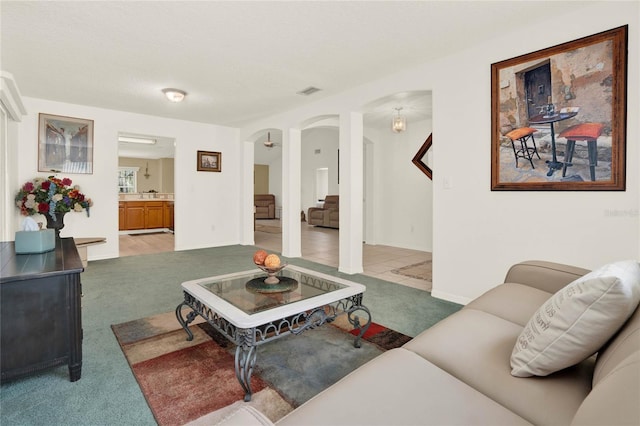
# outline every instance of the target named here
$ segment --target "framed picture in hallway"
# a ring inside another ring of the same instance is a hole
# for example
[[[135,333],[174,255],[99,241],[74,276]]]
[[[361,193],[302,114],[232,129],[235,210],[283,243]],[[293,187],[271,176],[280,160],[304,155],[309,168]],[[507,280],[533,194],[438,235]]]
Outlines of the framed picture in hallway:
[[[432,146],[432,132],[430,134],[413,158],[412,163],[418,167],[430,180],[433,180],[433,173],[432,169],[428,166],[427,161],[428,163],[427,156],[428,152]]]
[[[39,113],[38,171],[47,172],[75,174],[93,174],[93,120]]]
[[[495,63],[491,65],[491,190],[582,191],[623,191],[626,187],[626,137],[627,25]]]
[[[197,171],[221,172],[221,152],[197,151]]]

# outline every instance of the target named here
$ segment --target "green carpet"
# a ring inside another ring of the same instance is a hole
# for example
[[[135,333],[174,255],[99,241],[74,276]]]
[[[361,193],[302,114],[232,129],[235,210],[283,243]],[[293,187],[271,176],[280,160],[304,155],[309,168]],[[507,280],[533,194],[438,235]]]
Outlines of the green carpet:
[[[257,247],[236,245],[223,247],[136,256],[90,262],[86,271],[82,274],[83,296],[82,303],[83,339],[83,360],[82,379],[73,383],[69,382],[67,367],[60,367],[42,372],[35,376],[4,383],[0,387],[0,423],[6,425],[156,425],[153,416],[109,326],[174,310],[182,298],[180,283],[188,280],[244,270],[253,269],[252,256]],[[432,298],[429,293],[358,274],[348,275],[337,272],[335,268],[303,260],[285,258],[288,263],[353,280],[368,286],[363,299],[376,322],[412,337],[462,307],[456,304]]]

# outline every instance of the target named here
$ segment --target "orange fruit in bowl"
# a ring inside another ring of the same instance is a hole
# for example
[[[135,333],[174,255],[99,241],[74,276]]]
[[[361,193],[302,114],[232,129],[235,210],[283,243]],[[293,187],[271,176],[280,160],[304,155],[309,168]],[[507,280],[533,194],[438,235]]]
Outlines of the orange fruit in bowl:
[[[258,250],[254,253],[253,258],[253,260],[255,264],[260,265],[264,265],[265,261],[265,260],[268,256],[267,252],[264,250]]]
[[[280,258],[275,254],[270,254],[265,258],[264,262],[264,266],[271,269],[274,269],[279,267],[281,263]]]

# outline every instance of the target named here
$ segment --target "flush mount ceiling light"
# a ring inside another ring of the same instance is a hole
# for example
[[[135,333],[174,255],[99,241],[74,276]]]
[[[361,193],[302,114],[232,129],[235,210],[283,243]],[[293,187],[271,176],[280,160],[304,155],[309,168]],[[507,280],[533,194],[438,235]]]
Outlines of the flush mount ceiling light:
[[[406,118],[400,115],[400,111],[404,108],[400,107],[396,107],[398,108],[395,108],[397,115],[393,117],[392,122],[392,131],[396,133],[398,133],[402,132],[406,130]]]
[[[119,142],[127,143],[148,144],[156,144],[156,139],[149,138],[137,137],[119,136],[118,139]]]
[[[185,98],[186,94],[186,92],[178,89],[172,88],[166,88],[162,90],[162,91],[170,102],[180,102]]]

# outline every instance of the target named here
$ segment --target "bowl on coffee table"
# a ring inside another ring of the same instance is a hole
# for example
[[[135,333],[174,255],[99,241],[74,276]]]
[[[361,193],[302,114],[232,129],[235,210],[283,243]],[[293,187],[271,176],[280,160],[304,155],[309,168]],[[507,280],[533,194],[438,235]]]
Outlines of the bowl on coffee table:
[[[274,268],[263,266],[265,265],[256,264],[257,267],[266,273],[267,273],[267,277],[264,281],[265,284],[276,284],[280,282],[279,278],[275,275],[287,266],[286,263]]]

